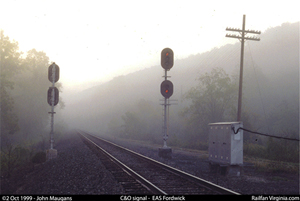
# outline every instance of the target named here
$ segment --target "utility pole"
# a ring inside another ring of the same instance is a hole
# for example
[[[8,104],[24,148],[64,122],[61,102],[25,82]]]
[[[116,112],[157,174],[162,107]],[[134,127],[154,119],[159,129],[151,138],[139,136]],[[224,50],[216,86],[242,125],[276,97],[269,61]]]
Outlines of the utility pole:
[[[236,38],[240,40],[241,42],[241,47],[240,66],[240,74],[239,85],[238,104],[237,122],[241,121],[241,114],[242,96],[242,92],[243,74],[243,68],[244,50],[244,44],[245,40],[249,40],[260,41],[260,38],[254,36],[248,37],[246,35],[247,33],[256,34],[260,34],[261,32],[262,31],[250,30],[245,30],[245,20],[246,16],[244,14],[243,16],[243,20],[242,31],[241,29],[233,28],[226,28],[226,31],[231,31],[238,32],[242,35],[228,34],[226,34],[226,37]]]

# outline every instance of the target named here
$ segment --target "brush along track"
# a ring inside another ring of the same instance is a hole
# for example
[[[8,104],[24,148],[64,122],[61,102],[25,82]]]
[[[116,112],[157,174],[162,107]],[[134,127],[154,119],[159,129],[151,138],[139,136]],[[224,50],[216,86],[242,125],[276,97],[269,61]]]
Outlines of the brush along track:
[[[106,159],[97,151],[98,154],[103,163],[112,173],[124,188],[126,193],[133,194],[170,194],[174,195],[179,194],[179,195],[188,194],[239,194],[230,190],[214,184],[164,164],[127,149],[82,131],[77,131],[92,150],[97,150],[102,149],[102,152],[106,152],[105,156],[112,155],[114,159]],[[113,165],[109,165],[109,161],[111,161],[114,160]],[[122,168],[115,168],[116,164]],[[129,179],[128,175],[134,176]],[[126,172],[121,173],[122,170]],[[131,189],[133,185],[135,188]],[[97,144],[98,148],[95,148]],[[120,162],[124,164],[119,164]]]

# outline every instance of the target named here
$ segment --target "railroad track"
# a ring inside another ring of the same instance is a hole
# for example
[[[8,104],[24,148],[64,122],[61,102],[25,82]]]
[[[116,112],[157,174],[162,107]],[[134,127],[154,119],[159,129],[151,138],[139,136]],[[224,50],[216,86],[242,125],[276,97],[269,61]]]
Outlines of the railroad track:
[[[88,133],[78,130],[77,132],[85,143],[95,152],[106,167],[114,176],[118,182],[122,185],[126,194],[161,194],[182,195],[189,194],[187,195],[196,194],[225,194],[238,195],[238,193],[212,183],[159,162],[135,152]]]

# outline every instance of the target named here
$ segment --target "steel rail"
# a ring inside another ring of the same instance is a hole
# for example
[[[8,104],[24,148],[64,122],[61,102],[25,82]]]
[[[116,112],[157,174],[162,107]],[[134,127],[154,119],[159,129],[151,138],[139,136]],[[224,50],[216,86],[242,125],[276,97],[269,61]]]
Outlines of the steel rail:
[[[77,129],[77,133],[78,133],[100,150],[108,157],[119,166],[128,174],[134,178],[134,179],[140,183],[151,192],[154,194],[160,194],[167,195],[167,193],[160,189],[156,186],[140,175],[130,168],[113,156],[106,151],[83,134],[78,130]],[[85,132],[87,134],[95,137],[95,136]]]
[[[213,183],[200,178],[180,170],[167,165],[148,157],[138,153],[126,148],[109,141],[92,134],[88,133],[85,131],[83,132],[98,139],[117,147],[127,152],[151,163],[172,173],[191,181],[204,187],[220,194],[222,194],[240,195],[240,194],[224,187],[217,185]]]

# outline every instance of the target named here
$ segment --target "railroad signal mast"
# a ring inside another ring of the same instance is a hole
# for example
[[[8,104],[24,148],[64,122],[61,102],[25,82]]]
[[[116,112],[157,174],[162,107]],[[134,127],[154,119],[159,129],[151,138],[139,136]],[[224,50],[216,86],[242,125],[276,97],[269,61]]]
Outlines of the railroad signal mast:
[[[246,17],[247,16],[243,15],[243,22],[242,29],[232,28],[226,28],[226,32],[227,31],[239,32],[241,35],[230,34],[226,34],[226,37],[235,38],[239,39],[241,42],[241,48],[240,67],[240,73],[239,86],[238,105],[237,121],[240,122],[241,120],[241,114],[242,96],[242,92],[243,74],[243,68],[244,50],[244,44],[245,40],[249,40],[260,41],[260,38],[255,36],[250,37],[246,36],[247,33],[254,34],[261,34],[261,31],[251,30],[245,30],[245,21]]]
[[[169,118],[169,106],[170,104],[168,102],[173,93],[173,83],[166,79],[170,76],[167,76],[167,71],[168,71],[173,67],[174,59],[174,54],[171,48],[166,48],[162,50],[161,55],[161,65],[165,70],[165,75],[163,76],[165,79],[161,84],[160,89],[161,93],[164,97],[164,104],[162,104],[164,107],[164,113],[163,118],[164,116],[163,135],[163,140],[164,144],[162,148],[159,148],[159,156],[165,158],[171,158],[172,150],[171,148],[167,146]]]
[[[54,63],[50,65],[48,69],[48,78],[51,83],[52,83],[52,87],[49,87],[47,95],[47,101],[48,103],[51,107],[51,112],[47,112],[50,114],[51,114],[51,123],[50,142],[50,149],[46,151],[46,154],[47,160],[50,160],[57,157],[57,150],[55,149],[53,149],[54,139],[54,114],[55,114],[54,110],[54,106],[55,106],[58,104],[59,100],[59,92],[57,88],[55,86],[55,81],[56,83],[59,79],[59,66]]]

